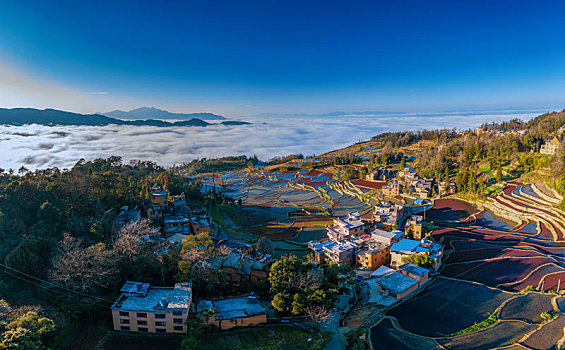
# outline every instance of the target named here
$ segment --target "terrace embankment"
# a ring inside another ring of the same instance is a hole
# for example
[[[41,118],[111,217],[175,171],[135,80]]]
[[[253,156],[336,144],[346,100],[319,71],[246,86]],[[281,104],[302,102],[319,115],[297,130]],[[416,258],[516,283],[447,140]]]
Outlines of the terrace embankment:
[[[446,245],[446,257],[440,276],[416,295],[401,302],[386,312],[386,318],[370,331],[375,349],[411,348],[418,341],[423,341],[423,348],[464,349],[471,348],[475,349],[510,348],[546,349],[565,342],[565,320],[558,305],[565,304],[565,299],[556,293],[565,288],[565,213],[554,206],[562,200],[555,192],[540,184],[528,185],[509,183],[499,195],[477,204],[476,208],[465,202],[453,199],[436,200],[433,208],[427,212],[426,218],[443,227],[430,233],[433,239]],[[471,330],[464,329],[486,319],[491,313],[495,319],[493,324]],[[533,290],[524,294],[518,293],[525,290]],[[463,330],[463,334],[449,335]]]
[[[221,178],[222,186],[217,186],[215,178],[205,177],[201,179],[234,199],[240,201],[244,205],[226,209],[215,220],[222,228],[223,238],[252,243],[260,237],[267,237],[274,241],[275,248],[285,253],[291,252],[305,254],[307,241],[325,238],[325,230],[320,229],[333,222],[333,218],[346,215],[352,212],[358,212],[363,215],[371,212],[375,200],[365,195],[370,189],[361,188],[350,182],[333,179],[333,173],[315,170],[311,171],[303,170],[293,172],[285,171],[276,171],[268,172],[259,168],[249,168],[241,172],[223,174]]]

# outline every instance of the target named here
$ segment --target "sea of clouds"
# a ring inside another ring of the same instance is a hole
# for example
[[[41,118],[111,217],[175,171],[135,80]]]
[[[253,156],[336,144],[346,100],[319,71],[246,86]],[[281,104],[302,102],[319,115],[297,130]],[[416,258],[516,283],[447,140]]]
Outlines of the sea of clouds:
[[[164,166],[183,163],[199,158],[211,158],[233,155],[257,155],[262,161],[277,156],[300,153],[307,155],[319,154],[352,144],[361,140],[367,140],[378,133],[389,131],[448,128],[469,129],[486,122],[507,120],[517,117],[525,121],[539,114],[539,112],[494,113],[426,115],[381,115],[291,116],[269,116],[242,118],[253,124],[235,126],[213,125],[205,127],[172,127],[168,128],[144,126],[44,126],[38,125],[12,126],[0,125],[0,168],[18,170],[22,165],[31,170],[50,167],[70,168],[81,158],[88,160],[115,155],[123,157],[125,163],[131,160],[150,160]]]

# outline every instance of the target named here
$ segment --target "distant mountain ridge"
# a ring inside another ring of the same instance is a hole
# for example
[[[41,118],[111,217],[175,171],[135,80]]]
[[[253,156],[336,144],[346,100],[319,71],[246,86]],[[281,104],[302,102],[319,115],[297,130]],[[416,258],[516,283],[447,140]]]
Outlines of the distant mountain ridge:
[[[188,120],[196,118],[203,120],[225,120],[226,118],[222,116],[211,113],[191,113],[187,114],[183,113],[175,113],[153,107],[142,107],[128,111],[116,110],[105,113],[99,113],[108,117],[123,119],[157,119]]]
[[[49,126],[59,125],[80,126],[91,126],[120,125],[143,126],[171,127],[176,126],[180,127],[185,126],[198,126],[203,127],[216,124],[209,123],[197,118],[175,122],[170,122],[152,119],[140,120],[123,120],[106,116],[99,114],[90,114],[88,115],[52,109],[46,109],[42,110],[31,108],[16,108],[10,109],[0,108],[0,124],[11,125],[37,124]],[[228,126],[235,125],[243,125],[251,123],[240,121],[225,121],[217,123]]]

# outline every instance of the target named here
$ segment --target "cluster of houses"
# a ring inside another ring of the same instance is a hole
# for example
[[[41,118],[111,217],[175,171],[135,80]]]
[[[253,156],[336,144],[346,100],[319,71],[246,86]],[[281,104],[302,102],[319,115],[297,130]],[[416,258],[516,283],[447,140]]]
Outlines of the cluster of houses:
[[[149,333],[171,333],[184,334],[188,333],[187,318],[191,315],[197,316],[206,325],[214,325],[220,329],[229,329],[234,327],[256,325],[268,322],[266,309],[254,296],[224,299],[219,301],[201,300],[197,305],[193,305],[192,290],[192,284],[188,282],[178,283],[173,287],[155,287],[147,283],[127,281],[121,289],[121,294],[115,303],[111,306],[114,329],[120,331],[129,331]]]
[[[432,178],[420,178],[416,172],[410,167],[406,167],[398,172],[398,177],[403,181],[404,187],[408,193],[420,198],[426,199],[431,197],[432,193],[432,189],[434,185],[435,180]]]
[[[327,238],[319,241],[312,241],[308,243],[314,261],[320,263],[348,264],[369,277],[379,294],[386,298],[397,300],[413,292],[428,281],[429,275],[440,267],[443,254],[443,245],[433,242],[422,237],[423,216],[413,215],[406,222],[405,231],[398,230],[405,217],[405,207],[401,202],[392,200],[380,200],[373,212],[362,216],[356,212],[335,220],[332,226],[327,227]],[[192,283],[178,283],[173,287],[156,287],[148,283],[127,281],[122,288],[120,297],[111,305],[114,330],[154,333],[173,333],[184,334],[188,332],[187,319],[191,316],[199,318],[203,324],[217,326],[220,330],[267,323],[267,308],[253,296],[236,297],[219,300],[201,300],[193,303]],[[211,221],[204,210],[190,210],[184,194],[174,195],[156,185],[151,188],[149,199],[144,202],[143,209],[148,218],[160,224],[162,231],[161,241],[168,241],[173,245],[180,245],[185,235],[209,232]],[[214,257],[201,262],[204,273],[211,275],[220,271],[227,281],[235,283],[248,282],[254,284],[264,283],[268,276],[266,267],[271,257],[267,254],[256,253],[248,254],[243,249],[233,249],[225,255]],[[400,194],[402,187],[413,189],[421,199],[431,195],[431,183],[426,179],[421,179],[409,168],[404,169],[401,178],[392,180],[388,168],[377,168],[370,175],[372,181],[389,181],[382,191],[385,196],[394,197]],[[137,207],[131,210],[125,206],[116,220],[117,226],[140,220],[141,211]],[[405,257],[419,254],[427,255],[432,264],[427,269],[405,261]],[[156,250],[168,249],[162,254],[169,254],[170,243]]]
[[[160,223],[165,238],[178,234],[185,235],[190,234],[209,233],[211,220],[206,214],[206,211],[202,209],[196,209],[192,210],[187,204],[185,194],[175,195],[170,196],[168,190],[164,190],[158,185],[154,185],[151,189],[150,198],[144,202],[144,207],[147,217],[153,221]]]
[[[310,241],[308,244],[313,262],[321,263],[331,262],[332,263],[349,265],[363,271],[374,271],[372,277],[380,277],[382,284],[378,282],[380,292],[400,298],[416,289],[426,281],[430,272],[435,271],[440,267],[444,249],[444,245],[422,238],[422,230],[423,216],[415,215],[408,219],[406,225],[406,232],[417,239],[409,239],[405,237],[405,231],[397,230],[383,230],[372,223],[361,219],[359,213],[349,213],[347,217],[336,219],[333,226],[327,227],[327,238],[319,241]],[[417,254],[425,254],[431,262],[430,270],[410,263],[404,263],[403,258]]]
[[[405,212],[405,207],[402,203],[383,200],[380,200],[378,204],[374,208],[372,219],[372,222],[375,227],[381,228],[385,230],[391,230],[399,227]]]
[[[555,136],[553,138],[545,140],[543,144],[541,144],[540,148],[539,153],[549,155],[555,155],[556,152],[560,145],[559,137]],[[526,130],[521,130],[505,132],[497,131],[485,131],[482,127],[478,127],[473,131],[476,135],[480,135],[485,133],[489,133],[493,134],[494,133],[499,136],[507,134],[512,134],[517,135],[523,137],[529,132]],[[564,125],[557,130],[556,134],[561,135],[565,129]]]
[[[375,168],[366,175],[366,180],[373,181],[387,181],[391,179],[391,174],[390,170],[385,167],[377,167],[379,168]]]
[[[191,283],[178,283],[173,287],[162,287],[152,286],[148,283],[127,281],[121,289],[121,294],[111,308],[114,330],[154,333],[173,333],[184,334],[188,332],[186,319],[190,316],[198,317],[205,325],[213,325],[221,329],[267,323],[267,310],[254,296],[249,296],[223,299],[218,301],[200,300],[197,304],[193,304]],[[144,202],[143,209],[148,218],[161,225],[161,234],[157,237],[144,237],[145,241],[156,244],[155,255],[162,256],[170,254],[173,247],[180,248],[183,238],[190,234],[209,233],[211,220],[202,209],[191,210],[187,203],[184,193],[173,196],[156,184],[151,189],[149,199]],[[245,250],[246,246],[233,246],[228,242],[218,242],[229,247],[229,254],[208,259],[201,262],[203,273],[210,275],[221,270],[226,281],[237,283],[248,281],[253,284],[263,283],[267,278],[266,266],[271,258],[267,253],[246,254]],[[124,225],[141,220],[141,211],[136,207],[130,210],[126,205],[114,221],[114,226],[118,229]],[[181,249],[172,250],[177,252]]]
[[[258,253],[255,255],[251,255],[245,254],[239,250],[234,250],[227,256],[219,256],[206,260],[202,263],[202,267],[206,271],[207,275],[211,275],[215,271],[222,270],[225,274],[226,281],[240,283],[245,280],[255,284],[259,284],[263,282],[267,279],[267,274],[265,268],[271,257],[269,254]]]
[[[382,187],[378,187],[383,197],[397,197],[402,193],[406,193],[412,196],[423,199],[429,199],[432,195],[432,190],[436,184],[434,178],[420,178],[417,173],[412,167],[407,166],[397,172],[393,179],[392,172],[388,169],[384,167],[375,168],[365,176],[365,181],[377,183],[385,182]],[[438,193],[441,195],[448,195],[456,192],[456,186],[454,182],[437,182]],[[369,184],[365,187],[371,187]]]

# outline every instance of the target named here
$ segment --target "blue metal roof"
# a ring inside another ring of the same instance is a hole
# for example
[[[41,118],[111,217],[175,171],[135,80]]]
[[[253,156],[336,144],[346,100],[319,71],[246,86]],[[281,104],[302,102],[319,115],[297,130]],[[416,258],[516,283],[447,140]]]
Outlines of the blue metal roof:
[[[420,241],[407,239],[403,239],[396,243],[391,246],[391,251],[408,251],[412,252],[413,250],[417,248],[420,243]]]

